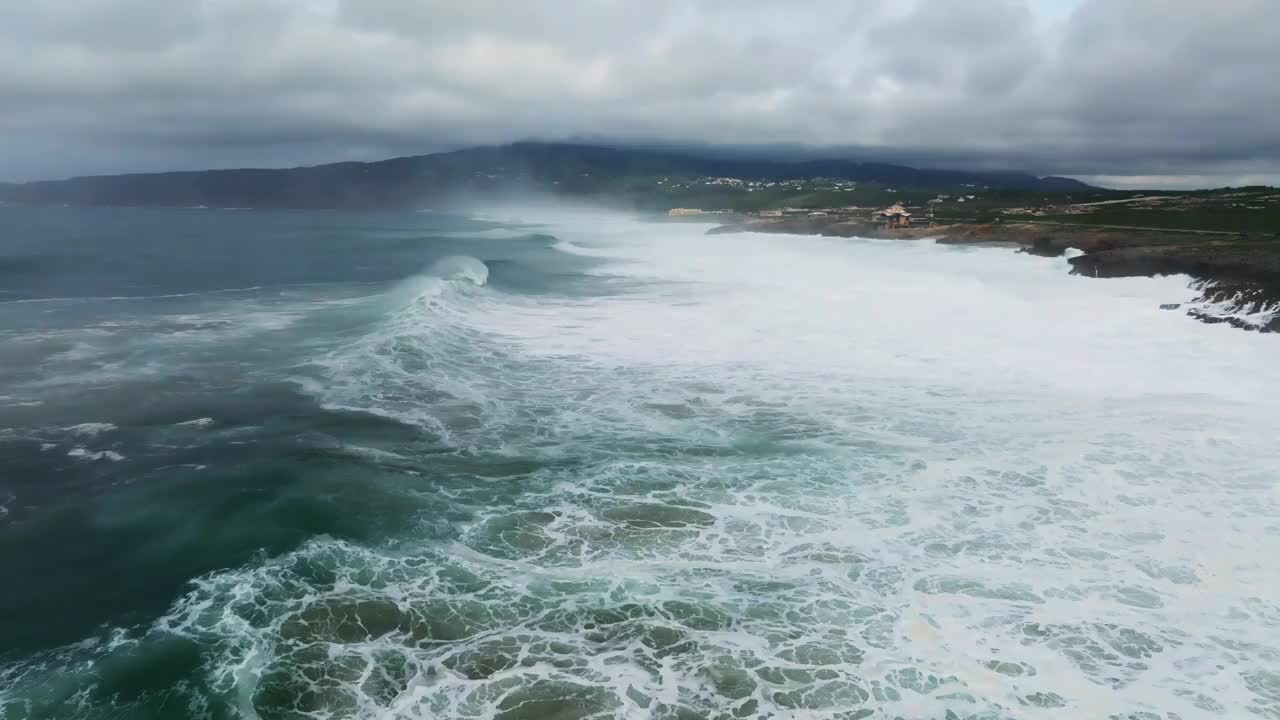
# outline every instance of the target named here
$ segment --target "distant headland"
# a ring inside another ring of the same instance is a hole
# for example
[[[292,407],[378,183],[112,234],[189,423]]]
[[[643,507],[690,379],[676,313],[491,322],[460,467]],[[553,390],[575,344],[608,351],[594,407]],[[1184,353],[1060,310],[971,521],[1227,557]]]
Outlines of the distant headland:
[[[280,208],[419,208],[502,194],[541,193],[574,198],[628,203],[638,208],[664,210],[685,205],[707,207],[724,205],[739,210],[760,209],[789,202],[828,203],[838,199],[861,202],[902,189],[949,191],[980,187],[1013,192],[1062,192],[1090,190],[1090,186],[1075,180],[1017,173],[922,169],[883,163],[867,163],[841,158],[798,161],[740,155],[729,156],[578,144],[526,142],[367,162],[348,162],[284,169],[235,169],[96,176],[15,184],[0,184],[0,202],[53,205]]]

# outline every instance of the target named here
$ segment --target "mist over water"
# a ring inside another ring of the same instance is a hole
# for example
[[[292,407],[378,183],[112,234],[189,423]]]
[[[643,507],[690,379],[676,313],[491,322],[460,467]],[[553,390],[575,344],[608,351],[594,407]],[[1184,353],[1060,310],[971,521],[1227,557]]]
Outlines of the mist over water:
[[[1280,718],[1280,370],[1278,338],[1194,322],[1158,306],[1194,298],[1185,278],[1095,280],[1068,275],[1065,260],[918,242],[705,233],[707,225],[648,223],[619,214],[517,207],[477,219],[424,214],[1,211],[0,384],[0,717],[815,718]]]

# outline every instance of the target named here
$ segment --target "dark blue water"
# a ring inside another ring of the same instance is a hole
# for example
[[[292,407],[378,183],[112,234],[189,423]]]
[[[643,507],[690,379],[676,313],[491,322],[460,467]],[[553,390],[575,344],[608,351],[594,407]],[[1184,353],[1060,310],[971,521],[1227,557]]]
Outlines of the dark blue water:
[[[505,241],[473,237],[464,242],[446,239],[450,233],[484,231],[501,225],[440,213],[374,213],[176,209],[42,209],[0,208],[0,301],[60,298],[110,298],[202,293],[249,288],[282,289],[295,284],[377,282],[401,278],[423,269],[441,253],[465,251],[493,255],[495,260],[518,261],[518,249]]]
[[[441,440],[403,423],[363,413],[324,410],[298,384],[309,376],[308,359],[363,335],[385,310],[379,296],[444,257],[466,255],[487,263],[493,288],[543,293],[580,262],[553,254],[550,237],[509,225],[495,240],[484,235],[503,225],[428,213],[249,212],[208,210],[56,209],[2,208],[0,212],[0,468],[0,576],[11,579],[0,594],[0,656],[11,660],[154,619],[173,603],[193,577],[292,550],[308,538],[325,535],[370,543],[405,529],[431,500],[415,496],[400,482],[388,485],[375,466],[340,451],[343,443],[419,445],[438,452]]]

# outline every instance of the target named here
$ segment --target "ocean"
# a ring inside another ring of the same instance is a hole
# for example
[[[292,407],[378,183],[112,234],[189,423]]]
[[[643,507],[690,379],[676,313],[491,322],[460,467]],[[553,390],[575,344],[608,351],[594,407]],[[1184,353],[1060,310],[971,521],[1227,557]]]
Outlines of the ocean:
[[[479,213],[0,208],[0,718],[682,718],[1108,718],[1131,720],[1280,717],[1280,337],[1199,323],[1159,307],[1195,298],[1185,277],[1098,280],[1070,275],[1065,259],[931,243],[771,235],[706,235],[707,224],[651,222],[622,213],[540,205]]]

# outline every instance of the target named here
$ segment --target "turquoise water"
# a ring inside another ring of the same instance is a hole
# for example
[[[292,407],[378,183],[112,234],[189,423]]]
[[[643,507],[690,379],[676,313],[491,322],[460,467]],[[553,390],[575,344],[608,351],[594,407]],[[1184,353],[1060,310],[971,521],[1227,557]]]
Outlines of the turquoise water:
[[[1067,275],[1065,260],[921,243],[705,233],[706,225],[653,223],[597,212],[518,207],[475,218],[435,214],[0,209],[0,574],[0,717],[205,718],[1119,718],[1280,717],[1280,423],[1278,338],[1196,323],[1158,306],[1195,297],[1181,277],[1099,281]]]

